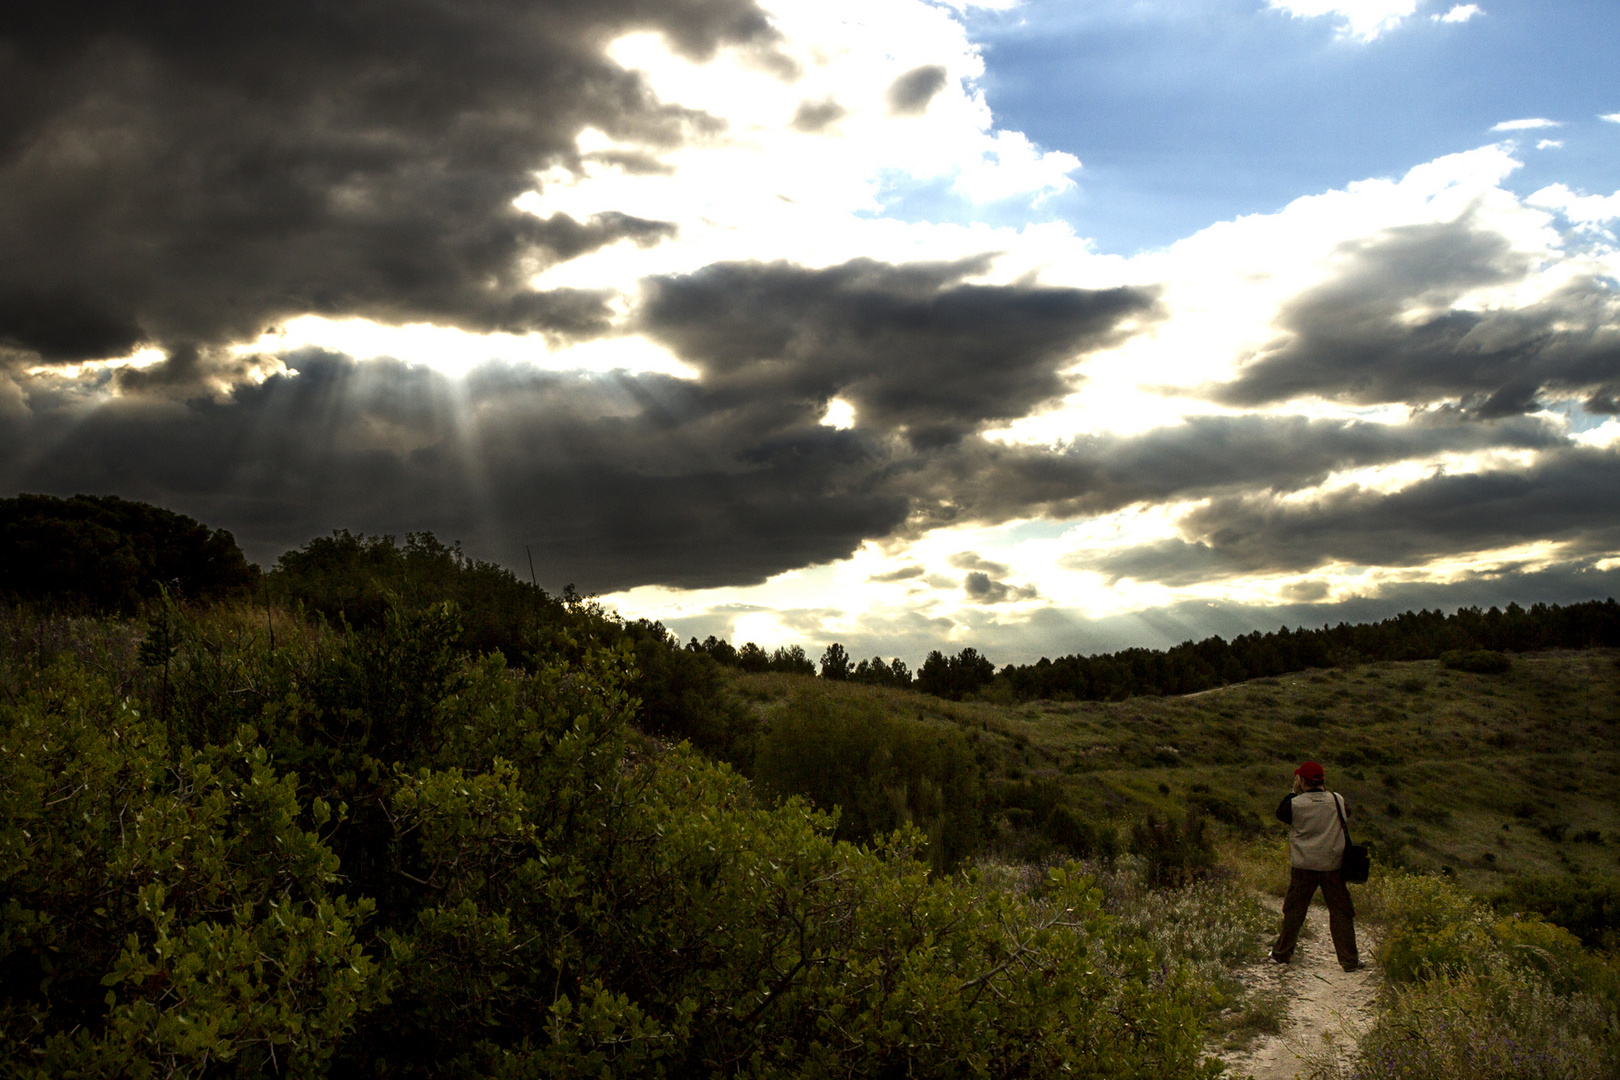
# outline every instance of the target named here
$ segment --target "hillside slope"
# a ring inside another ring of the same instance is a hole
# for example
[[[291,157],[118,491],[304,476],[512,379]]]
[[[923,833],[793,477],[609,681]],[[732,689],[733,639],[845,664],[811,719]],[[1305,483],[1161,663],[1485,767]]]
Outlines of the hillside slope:
[[[1620,876],[1620,653],[1613,649],[1520,655],[1501,675],[1447,670],[1438,661],[1386,662],[1262,679],[1182,697],[1134,698],[1121,702],[953,703],[911,692],[780,675],[738,676],[736,685],[765,723],[808,694],[843,702],[853,718],[878,714],[964,734],[986,772],[986,785],[1006,803],[1019,803],[1018,788],[1050,791],[1089,820],[1112,819],[1122,824],[1146,813],[1179,813],[1193,805],[1234,831],[1252,833],[1277,827],[1270,814],[1300,760],[1312,757],[1327,766],[1329,786],[1346,793],[1354,812],[1353,830],[1386,862],[1453,873],[1474,889],[1493,890],[1506,874],[1574,871]]]

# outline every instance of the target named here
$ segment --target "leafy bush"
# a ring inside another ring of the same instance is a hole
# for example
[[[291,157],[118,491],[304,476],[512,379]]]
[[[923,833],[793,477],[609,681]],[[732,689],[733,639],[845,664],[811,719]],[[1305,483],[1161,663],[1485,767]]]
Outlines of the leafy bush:
[[[1620,948],[1620,883],[1571,875],[1551,877],[1528,876],[1511,879],[1503,890],[1491,899],[1497,911],[1522,911],[1535,912],[1576,934],[1588,948]]]
[[[1207,785],[1196,784],[1190,789],[1187,799],[1188,804],[1210,818],[1229,826],[1240,835],[1247,837],[1257,836],[1266,830],[1266,826],[1253,811],[1248,810],[1230,797],[1210,792]]]
[[[867,842],[910,823],[919,827],[929,839],[930,860],[937,871],[946,872],[980,849],[986,802],[979,767],[960,732],[887,716],[876,701],[827,694],[818,689],[794,697],[781,708],[760,738],[754,776],[766,791],[779,796],[801,796],[821,807],[838,810],[835,836],[854,842]]]
[[[5,998],[0,1010],[5,1071],[22,1076],[172,1074],[215,1061],[222,1072],[320,1075],[364,1012],[383,999],[378,960],[366,954],[357,936],[373,904],[341,895],[336,857],[319,832],[340,825],[343,813],[322,800],[300,801],[295,778],[279,774],[249,728],[227,744],[195,749],[168,745],[161,727],[98,681],[62,663],[0,721],[0,889],[5,895],[0,942]]]
[[[1057,869],[1029,892],[934,875],[914,857],[925,837],[913,827],[856,848],[801,800],[762,806],[741,776],[682,747],[661,749],[633,733],[628,644],[515,672],[496,653],[475,660],[456,648],[456,612],[444,606],[390,613],[366,630],[281,632],[274,652],[227,616],[177,626],[168,723],[149,708],[149,680],[123,695],[65,655],[0,709],[0,1071],[10,1075],[384,1074],[393,1076],[904,1075],[1214,1077],[1219,1067],[1203,1062],[1198,1020],[1207,991],[1197,975],[1106,914],[1103,893],[1073,870]],[[892,778],[972,777],[951,732],[925,744],[896,729],[870,745],[892,763],[868,777],[898,813]],[[825,720],[807,713],[801,737]]]
[[[1387,871],[1371,881],[1363,911],[1386,923],[1378,957],[1391,984],[1390,998],[1360,1045],[1356,1077],[1362,1080],[1446,1080],[1611,1077],[1620,1072],[1620,967],[1613,959],[1586,954],[1572,933],[1532,915],[1498,917],[1490,908],[1442,879]]]
[[[1172,819],[1161,820],[1151,813],[1131,829],[1130,851],[1144,860],[1148,882],[1154,887],[1179,886],[1206,877],[1216,865],[1213,839],[1208,835],[1206,818],[1192,809],[1179,825]]]
[[[1475,650],[1471,651],[1451,650],[1442,653],[1440,657],[1441,662],[1446,668],[1481,674],[1499,674],[1509,671],[1512,665],[1511,659],[1505,654],[1494,650]]]
[[[1071,858],[1098,858],[1106,861],[1114,858],[1118,852],[1117,838],[1113,825],[1107,822],[1096,822],[1083,816],[1070,807],[1061,804],[1052,806],[1042,826],[1042,830],[1049,839]]]
[[[280,601],[296,602],[332,621],[366,631],[382,629],[393,611],[417,611],[446,602],[457,607],[458,646],[476,654],[499,652],[511,666],[534,666],[560,659],[574,661],[592,649],[613,650],[626,643],[635,657],[630,689],[640,703],[636,721],[645,731],[673,741],[688,740],[713,755],[745,765],[752,753],[753,722],[722,676],[720,663],[752,663],[758,647],[741,655],[716,639],[684,648],[661,624],[645,620],[627,622],[567,589],[557,598],[500,566],[467,557],[458,546],[446,546],[430,533],[409,533],[403,546],[391,536],[367,536],[342,530],[283,554],[269,577],[269,592]],[[810,665],[800,650],[765,662],[771,667]]]
[[[1361,1038],[1354,1080],[1604,1080],[1620,1074],[1620,1047],[1614,1003],[1588,994],[1561,995],[1544,978],[1521,972],[1491,974],[1470,971],[1397,987],[1374,1027]]]

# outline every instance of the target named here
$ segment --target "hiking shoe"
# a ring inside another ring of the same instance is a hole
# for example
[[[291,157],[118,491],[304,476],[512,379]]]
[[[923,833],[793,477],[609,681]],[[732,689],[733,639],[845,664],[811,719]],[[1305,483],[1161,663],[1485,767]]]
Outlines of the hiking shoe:
[[[1349,965],[1343,965],[1343,970],[1348,973],[1358,971],[1364,969],[1366,965],[1358,961]]]
[[[1291,958],[1280,957],[1275,954],[1269,954],[1269,959],[1274,963],[1282,965],[1286,965],[1291,962]]]

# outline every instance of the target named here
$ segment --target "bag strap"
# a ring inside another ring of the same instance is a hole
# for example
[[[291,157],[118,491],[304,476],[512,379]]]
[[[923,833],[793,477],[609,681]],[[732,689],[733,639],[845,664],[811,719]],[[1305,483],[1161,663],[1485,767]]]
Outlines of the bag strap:
[[[1338,793],[1332,791],[1331,795],[1335,803],[1336,810],[1346,839],[1346,843],[1347,847],[1353,843],[1347,826],[1342,804],[1341,797]]]

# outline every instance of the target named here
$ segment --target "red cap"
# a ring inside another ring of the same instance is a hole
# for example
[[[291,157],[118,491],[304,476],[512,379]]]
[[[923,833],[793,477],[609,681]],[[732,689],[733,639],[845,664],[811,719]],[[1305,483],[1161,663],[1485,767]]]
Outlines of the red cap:
[[[1296,774],[1308,782],[1321,781],[1325,775],[1323,767],[1315,761],[1306,761],[1296,770]]]

